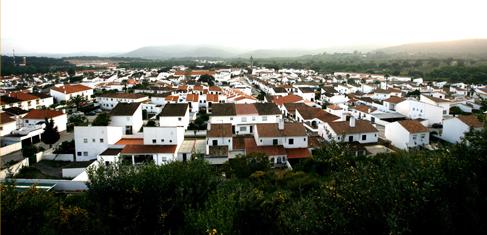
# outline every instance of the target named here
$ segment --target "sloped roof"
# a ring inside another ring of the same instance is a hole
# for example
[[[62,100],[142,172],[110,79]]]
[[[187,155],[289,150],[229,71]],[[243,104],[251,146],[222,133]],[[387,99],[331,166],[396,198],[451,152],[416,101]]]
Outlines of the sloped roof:
[[[428,129],[419,122],[420,121],[414,120],[401,120],[403,121],[398,121],[399,124],[405,128],[408,132],[413,133],[428,132]]]
[[[148,154],[155,153],[175,153],[176,151],[177,145],[126,145],[121,152],[123,154],[139,154],[150,153]]]
[[[461,115],[457,117],[457,118],[470,127],[475,128],[480,128],[484,126],[484,125],[476,116],[472,115]]]
[[[255,107],[257,110],[259,115],[276,115],[281,114],[281,112],[277,106],[273,103],[254,103]]]
[[[234,116],[236,115],[236,111],[235,104],[231,103],[221,103],[223,104],[217,103],[219,104],[213,104],[212,107],[212,111],[211,116]]]
[[[79,84],[75,84],[71,85],[67,84],[66,85],[57,87],[52,87],[51,89],[59,92],[69,94],[84,91],[88,90],[92,90],[93,89],[89,87],[84,85]]]
[[[173,104],[169,103],[165,105],[160,114],[160,116],[176,116],[178,117],[185,116],[186,112],[188,108],[188,104],[187,103],[183,103]]]
[[[23,117],[23,119],[38,119],[53,118],[58,116],[65,115],[63,112],[55,110],[45,109],[43,110],[33,109],[29,111],[26,116]]]
[[[258,114],[257,109],[256,109],[254,104],[235,104],[235,110],[237,115],[247,115]]]
[[[232,132],[232,124],[210,124],[210,130],[208,130],[207,135],[207,137],[232,137],[233,133]]]
[[[401,102],[406,99],[400,97],[394,96],[392,96],[390,97],[387,99],[386,99],[382,101],[396,104]]]
[[[141,104],[137,102],[131,103],[124,103],[120,102],[111,110],[110,115],[113,116],[130,116],[134,115],[134,114],[140,105]]]
[[[369,121],[363,120],[357,120],[355,121],[355,125],[356,126],[352,127],[349,125],[349,121],[345,121],[333,122],[328,123],[328,124],[332,129],[333,131],[339,135],[342,134],[346,134],[365,133],[378,132],[378,131]]]
[[[278,105],[282,105],[288,103],[294,103],[298,102],[303,101],[303,98],[300,96],[292,94],[284,96],[274,98],[273,102],[277,104]]]
[[[0,122],[1,120],[0,124],[2,125],[6,123],[8,123],[15,122],[16,120],[11,118],[10,115],[6,114],[8,113],[3,112],[1,113],[0,114]]]

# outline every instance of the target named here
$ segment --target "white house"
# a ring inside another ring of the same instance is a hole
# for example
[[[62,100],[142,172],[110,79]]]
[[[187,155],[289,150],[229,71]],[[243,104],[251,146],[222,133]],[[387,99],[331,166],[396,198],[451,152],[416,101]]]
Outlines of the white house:
[[[1,119],[0,120],[0,136],[4,136],[9,134],[13,131],[16,130],[17,125],[16,124],[16,120],[10,117],[11,116],[4,112],[3,111],[0,115]]]
[[[363,120],[357,120],[353,117],[349,117],[349,121],[345,121],[333,122],[325,123],[325,131],[322,136],[328,141],[347,142],[352,142],[356,141],[360,143],[376,143],[378,140],[378,131],[369,121]]]
[[[93,94],[93,89],[90,87],[84,85],[78,84],[65,84],[67,85],[51,87],[53,88],[50,89],[50,94],[56,101],[57,102],[70,100],[72,97],[81,96],[85,97],[86,99],[90,99]]]
[[[107,93],[109,94],[104,94],[96,96],[96,102],[101,105],[100,106],[102,109],[109,110],[113,109],[118,103],[141,103],[149,100],[150,99],[146,96],[141,94],[119,93]]]
[[[443,118],[443,109],[442,107],[426,103],[410,99],[401,102],[395,105],[395,110],[399,113],[406,116],[410,119],[424,119],[427,121],[427,125],[430,126],[436,123],[437,124],[441,123]]]
[[[443,115],[449,115],[449,110],[451,106],[452,102],[448,100],[431,96],[420,95],[420,101],[426,103],[437,106],[441,107],[443,110]]]
[[[398,148],[403,149],[413,148],[415,147],[427,145],[429,144],[429,133],[428,128],[422,125],[419,121],[415,120],[404,120],[390,123],[385,126],[385,135],[386,139],[390,140],[393,145]]]
[[[59,132],[64,131],[66,130],[67,126],[67,115],[64,113],[60,111],[47,109],[40,110],[36,109],[32,109],[23,117],[22,118],[23,126],[34,126],[38,124],[40,122],[45,122],[46,117],[48,120],[53,119],[54,122],[56,127]]]
[[[481,130],[485,125],[473,115],[459,115],[461,116],[454,117],[443,121],[443,129],[442,133],[441,138],[451,143],[455,143],[460,142],[463,137],[464,137],[465,133],[471,130]]]
[[[139,132],[139,131],[143,125],[142,108],[140,103],[119,103],[110,111],[111,121],[110,126],[118,126],[124,128],[124,133],[128,135]]]
[[[159,115],[159,121],[161,126],[181,126],[185,128],[185,130],[188,126],[190,121],[189,114],[189,105],[186,103],[172,104],[174,103],[169,103],[164,106],[164,107]]]
[[[106,150],[109,146],[113,145],[122,138],[123,134],[123,127],[109,126],[74,126],[74,132],[75,148],[77,160],[85,161],[87,160],[96,159],[99,154]]]

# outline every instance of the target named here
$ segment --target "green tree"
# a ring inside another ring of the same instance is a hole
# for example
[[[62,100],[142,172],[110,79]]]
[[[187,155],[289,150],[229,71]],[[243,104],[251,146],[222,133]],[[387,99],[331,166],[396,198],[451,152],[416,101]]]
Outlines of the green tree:
[[[52,147],[52,145],[57,142],[60,138],[60,135],[58,131],[57,126],[56,127],[53,119],[48,120],[46,117],[45,122],[46,127],[45,125],[44,131],[41,135],[42,142],[50,146],[51,149]]]
[[[93,120],[92,125],[93,126],[108,126],[111,120],[109,114],[105,112],[98,114],[96,118]]]

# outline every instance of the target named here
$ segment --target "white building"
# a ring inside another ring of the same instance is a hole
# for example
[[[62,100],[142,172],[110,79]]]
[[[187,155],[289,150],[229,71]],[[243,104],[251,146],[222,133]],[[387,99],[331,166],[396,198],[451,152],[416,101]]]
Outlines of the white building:
[[[11,116],[4,112],[3,111],[0,115],[1,119],[0,120],[0,136],[4,136],[9,134],[13,131],[16,130],[17,125],[16,124],[16,120],[10,117]]]
[[[139,131],[143,125],[142,108],[140,103],[119,103],[110,111],[111,121],[110,125],[113,126],[124,127],[124,133],[128,135],[139,132]]]
[[[188,126],[190,121],[189,114],[189,107],[187,103],[183,103],[175,104],[169,103],[164,106],[164,107],[159,115],[159,121],[161,126],[181,126],[185,128],[185,130]]]
[[[96,159],[99,154],[106,150],[109,146],[113,145],[122,138],[123,132],[123,127],[107,126],[74,126],[74,133],[75,147],[77,160],[84,161],[94,159]]]
[[[464,137],[465,133],[471,130],[481,130],[485,125],[473,115],[460,115],[460,116],[447,119],[443,121],[443,129],[442,133],[441,138],[451,143],[455,143],[460,142],[463,137]]]
[[[40,110],[36,109],[32,109],[23,117],[22,118],[23,126],[34,126],[38,124],[40,122],[45,122],[46,117],[49,121],[52,119],[59,132],[64,131],[66,130],[67,126],[67,115],[64,113],[60,111],[53,110],[47,109]]]
[[[405,116],[410,119],[424,119],[427,121],[427,125],[430,126],[434,124],[441,124],[443,117],[443,108],[441,107],[426,103],[410,99],[401,102],[395,105],[395,108],[397,112]]]
[[[345,121],[333,122],[325,123],[325,131],[322,136],[324,138],[328,141],[345,142],[349,142],[370,143],[376,143],[378,140],[378,131],[369,121],[363,120],[357,120],[353,117],[349,117],[349,121]]]
[[[79,84],[75,84],[71,85],[65,84],[67,85],[51,87],[50,94],[57,102],[63,101],[67,101],[71,99],[72,97],[81,96],[85,97],[86,99],[90,99],[93,94],[93,89],[87,86]]]
[[[150,99],[146,96],[141,94],[119,93],[114,93],[110,94],[103,94],[96,97],[96,102],[99,104],[102,109],[109,110],[113,109],[118,103],[134,103],[136,102],[141,103],[149,100]]]
[[[429,133],[428,129],[424,126],[417,120],[402,120],[385,125],[385,135],[386,139],[390,140],[393,145],[398,148],[403,149],[407,149],[430,144],[429,143]]]

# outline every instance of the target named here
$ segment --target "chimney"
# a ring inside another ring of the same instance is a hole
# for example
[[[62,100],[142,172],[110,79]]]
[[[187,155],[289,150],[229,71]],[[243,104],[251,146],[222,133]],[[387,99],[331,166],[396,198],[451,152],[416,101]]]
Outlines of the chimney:
[[[208,131],[211,130],[211,124],[209,121],[207,124],[207,129]]]
[[[279,118],[278,121],[278,129],[280,130],[284,130],[284,119],[283,118]]]
[[[350,127],[355,127],[356,122],[355,117],[351,116],[350,117],[349,123]]]

